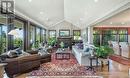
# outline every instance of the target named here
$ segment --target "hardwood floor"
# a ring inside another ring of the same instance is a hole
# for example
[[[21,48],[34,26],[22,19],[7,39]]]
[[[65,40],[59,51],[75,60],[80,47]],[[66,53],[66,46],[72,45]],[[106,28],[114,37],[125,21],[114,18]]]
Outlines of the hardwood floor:
[[[111,60],[110,61],[110,68],[108,72],[107,66],[104,66],[103,70],[101,71],[99,67],[98,70],[98,74],[103,76],[103,78],[130,78],[129,73],[128,75],[128,71],[130,67],[130,66],[123,65]],[[16,77],[17,78],[25,78],[27,76],[27,72],[26,74],[23,74]]]
[[[128,75],[128,71],[130,67],[130,66],[123,65],[111,60],[110,59],[110,63],[109,67],[110,67],[108,72],[107,66],[104,67],[102,71],[98,71],[98,74],[103,75],[104,78],[130,78],[129,73]]]

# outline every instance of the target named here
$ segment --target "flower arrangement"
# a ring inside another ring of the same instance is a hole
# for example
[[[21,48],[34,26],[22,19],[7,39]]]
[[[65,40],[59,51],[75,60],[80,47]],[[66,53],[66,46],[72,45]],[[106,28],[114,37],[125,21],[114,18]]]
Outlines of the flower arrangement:
[[[62,48],[64,48],[64,43],[62,41],[60,44],[61,49]]]

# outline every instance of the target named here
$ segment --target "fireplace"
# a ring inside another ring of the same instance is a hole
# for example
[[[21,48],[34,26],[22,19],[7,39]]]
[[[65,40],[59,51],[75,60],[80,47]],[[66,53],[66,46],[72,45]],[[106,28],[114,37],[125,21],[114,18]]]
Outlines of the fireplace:
[[[58,42],[58,46],[62,41],[65,45],[65,49],[66,48],[70,47],[68,48],[72,49],[72,37],[59,37],[57,38]]]

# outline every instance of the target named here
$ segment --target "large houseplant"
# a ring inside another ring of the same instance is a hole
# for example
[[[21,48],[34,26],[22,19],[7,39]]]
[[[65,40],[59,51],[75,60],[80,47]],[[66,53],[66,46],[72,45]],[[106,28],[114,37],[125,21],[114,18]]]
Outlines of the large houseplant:
[[[108,46],[98,46],[100,47],[96,47],[95,52],[96,50],[96,53],[99,58],[103,58],[106,59],[106,58],[114,53],[113,49]]]
[[[48,45],[53,46],[56,44],[57,40],[55,37],[50,37],[48,40]]]

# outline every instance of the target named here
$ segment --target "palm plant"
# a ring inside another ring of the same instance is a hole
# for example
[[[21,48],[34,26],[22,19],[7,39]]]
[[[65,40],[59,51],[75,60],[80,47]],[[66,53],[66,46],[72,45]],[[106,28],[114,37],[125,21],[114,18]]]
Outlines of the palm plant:
[[[96,55],[101,58],[106,58],[114,53],[113,49],[108,46],[99,46],[101,47],[96,47],[95,52],[96,50]]]

